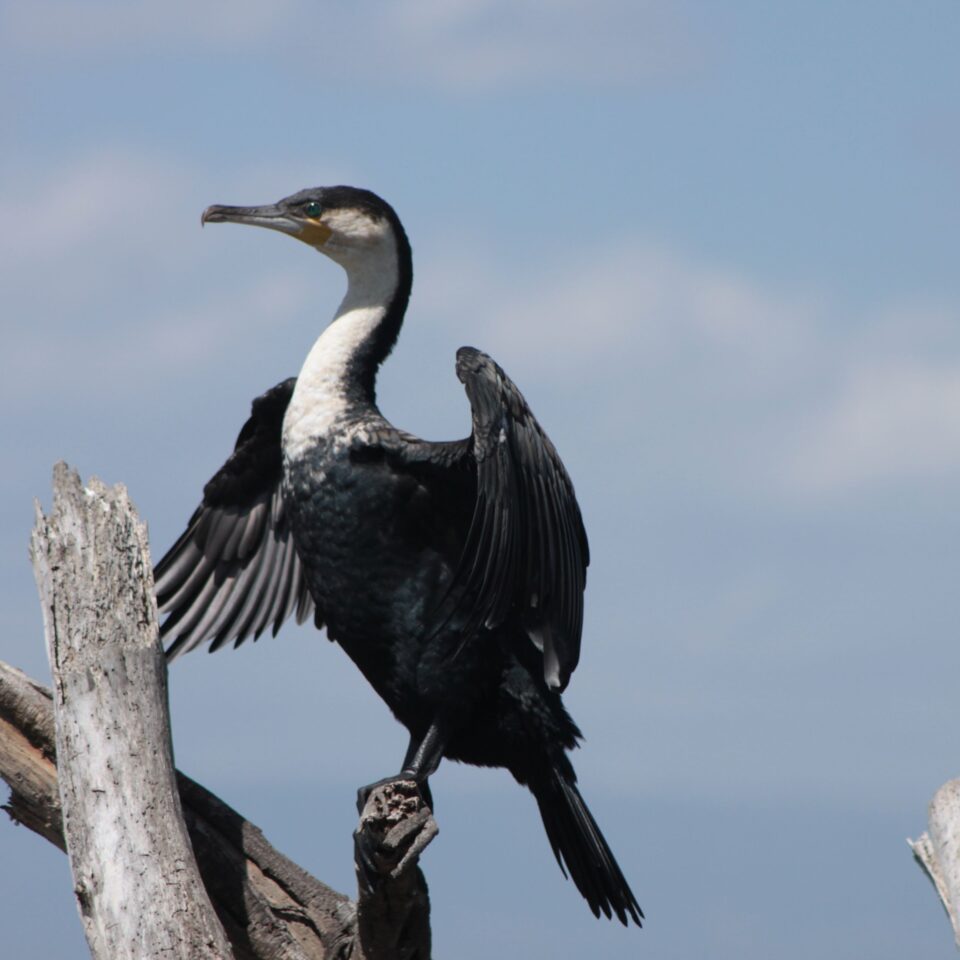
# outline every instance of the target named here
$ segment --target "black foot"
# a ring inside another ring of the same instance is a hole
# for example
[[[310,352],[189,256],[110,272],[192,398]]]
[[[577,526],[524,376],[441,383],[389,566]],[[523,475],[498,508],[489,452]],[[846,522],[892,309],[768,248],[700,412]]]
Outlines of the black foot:
[[[373,892],[382,875],[378,865],[376,855],[380,843],[368,832],[359,827],[354,833],[355,864],[358,886],[363,893],[369,894]]]

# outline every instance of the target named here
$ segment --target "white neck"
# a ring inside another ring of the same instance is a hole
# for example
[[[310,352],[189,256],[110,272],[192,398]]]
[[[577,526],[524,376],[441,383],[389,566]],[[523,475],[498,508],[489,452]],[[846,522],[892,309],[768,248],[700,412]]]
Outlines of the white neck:
[[[371,405],[362,398],[357,379],[363,357],[385,317],[398,285],[398,268],[395,247],[392,242],[363,250],[324,247],[322,251],[341,264],[347,272],[348,288],[334,318],[317,339],[303,364],[283,423],[283,448],[286,458],[296,458],[317,439],[335,434],[352,415],[362,412]]]

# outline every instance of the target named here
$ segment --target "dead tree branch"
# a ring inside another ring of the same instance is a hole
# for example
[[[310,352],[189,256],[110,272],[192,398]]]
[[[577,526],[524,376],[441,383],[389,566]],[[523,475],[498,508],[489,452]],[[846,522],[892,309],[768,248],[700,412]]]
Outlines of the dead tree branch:
[[[155,821],[173,819],[185,828],[201,879],[222,927],[189,935],[175,953],[163,952],[170,940],[146,940],[142,919],[124,934],[133,946],[112,945],[106,956],[230,956],[250,960],[385,960],[399,957],[430,960],[429,904],[426,884],[415,862],[437,827],[410,784],[388,784],[372,792],[356,836],[366,879],[356,902],[322,884],[271,847],[257,828],[188,777],[176,772],[174,802],[142,812],[133,828],[125,825],[113,851],[130,840],[130,829],[153,833],[171,828]],[[85,775],[93,802],[110,809],[137,799],[117,783],[148,755],[168,750],[165,676],[139,659],[157,653],[156,619],[150,590],[152,586],[144,536],[122,488],[107,490],[93,481],[87,491],[65,467],[56,468],[54,521],[41,520],[35,550],[47,629],[57,643],[52,655],[58,701],[82,698],[84,682],[103,700],[96,710],[87,705],[70,738],[61,739],[60,784],[69,830],[76,820],[98,817],[68,797],[67,776],[74,785]],[[13,668],[0,663],[0,775],[12,789],[7,809],[12,818],[64,849],[63,817],[58,793],[54,713],[51,693]],[[106,760],[97,758],[96,725],[108,727],[112,738],[121,734],[117,712],[132,709],[162,716],[163,723],[148,730],[138,725],[138,745],[124,744]],[[103,841],[87,840],[92,858],[81,874],[89,917],[98,917],[113,865],[89,866],[104,856]],[[170,859],[169,850],[141,860],[137,884],[165,883],[186,869],[182,851]],[[105,559],[103,523],[124,529],[143,552],[139,559],[129,552]],[[117,579],[135,591],[122,602],[88,591],[116,589]],[[114,647],[140,636],[134,664]],[[60,648],[64,631],[82,642],[68,653]],[[140,912],[126,892],[119,911]],[[57,509],[68,503],[67,519],[57,520]],[[126,812],[112,809],[115,825]],[[66,762],[82,769],[66,773]],[[168,921],[167,907],[156,922]],[[223,930],[231,946],[216,937]],[[97,578],[111,583],[90,585]]]
[[[960,948],[960,780],[954,779],[943,785],[936,793],[930,803],[928,814],[928,830],[916,841],[908,841],[913,851],[915,858],[935,887],[953,928],[956,943]]]

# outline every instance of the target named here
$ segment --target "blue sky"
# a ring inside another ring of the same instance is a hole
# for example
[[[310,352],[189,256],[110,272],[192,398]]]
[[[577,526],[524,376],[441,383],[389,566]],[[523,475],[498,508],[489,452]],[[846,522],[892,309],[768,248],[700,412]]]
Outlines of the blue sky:
[[[208,477],[226,457],[252,397],[295,370],[343,292],[335,266],[272,233],[198,226],[206,204],[271,202],[304,186],[344,182],[372,188],[394,203],[414,243],[415,287],[406,329],[380,380],[381,407],[397,424],[434,439],[465,434],[470,419],[452,359],[464,342],[489,351],[521,386],[573,474],[592,544],[583,657],[566,699],[588,739],[575,759],[585,793],[650,919],[642,933],[596,922],[556,869],[530,799],[501,773],[443,766],[433,785],[442,833],[426,855],[438,955],[779,958],[953,956],[949,927],[903,840],[922,831],[929,796],[958,769],[955,751],[960,460],[960,73],[956,61],[960,10],[954,2],[729,3],[436,0],[318,5],[301,1],[0,2],[0,297],[2,301],[0,562],[4,660],[45,676],[39,612],[26,554],[34,496],[49,504],[50,467],[58,459],[131,489],[159,556],[179,533]],[[310,629],[291,629],[239,652],[184,657],[170,673],[177,763],[255,821],[279,847],[327,881],[350,890],[354,788],[396,768],[406,737],[343,655]],[[26,959],[83,953],[64,857],[24,831],[0,824],[0,924],[9,953]]]

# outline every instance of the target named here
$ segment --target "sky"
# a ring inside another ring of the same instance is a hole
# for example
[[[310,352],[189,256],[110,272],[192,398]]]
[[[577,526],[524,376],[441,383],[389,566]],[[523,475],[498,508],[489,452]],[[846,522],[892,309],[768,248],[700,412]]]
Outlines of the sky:
[[[649,919],[642,931],[596,920],[555,866],[532,800],[505,773],[444,764],[432,781],[441,833],[424,856],[437,956],[810,958],[953,957],[950,926],[905,842],[923,831],[931,794],[960,770],[955,741],[960,513],[960,66],[960,7],[952,0],[776,3],[637,0],[358,0],[348,5],[268,0],[0,0],[0,399],[8,414],[0,420],[0,659],[47,678],[38,601],[26,553],[35,497],[48,505],[55,461],[129,488],[159,557],[177,537],[259,393],[296,370],[344,292],[339,268],[278,234],[198,224],[208,203],[267,204],[306,186],[345,183],[371,188],[394,204],[414,244],[415,282],[406,327],[379,380],[380,408],[397,425],[434,440],[466,435],[470,410],[453,370],[456,347],[469,343],[490,353],[520,386],[572,474],[592,545],[582,658],[565,699],[587,738],[574,758],[584,793]],[[261,827],[274,844],[324,881],[351,892],[355,788],[396,770],[407,738],[346,657],[312,629],[293,627],[236,651],[180,658],[170,672],[176,762]],[[85,954],[65,857],[24,829],[0,822],[0,921],[5,951],[24,960]]]

